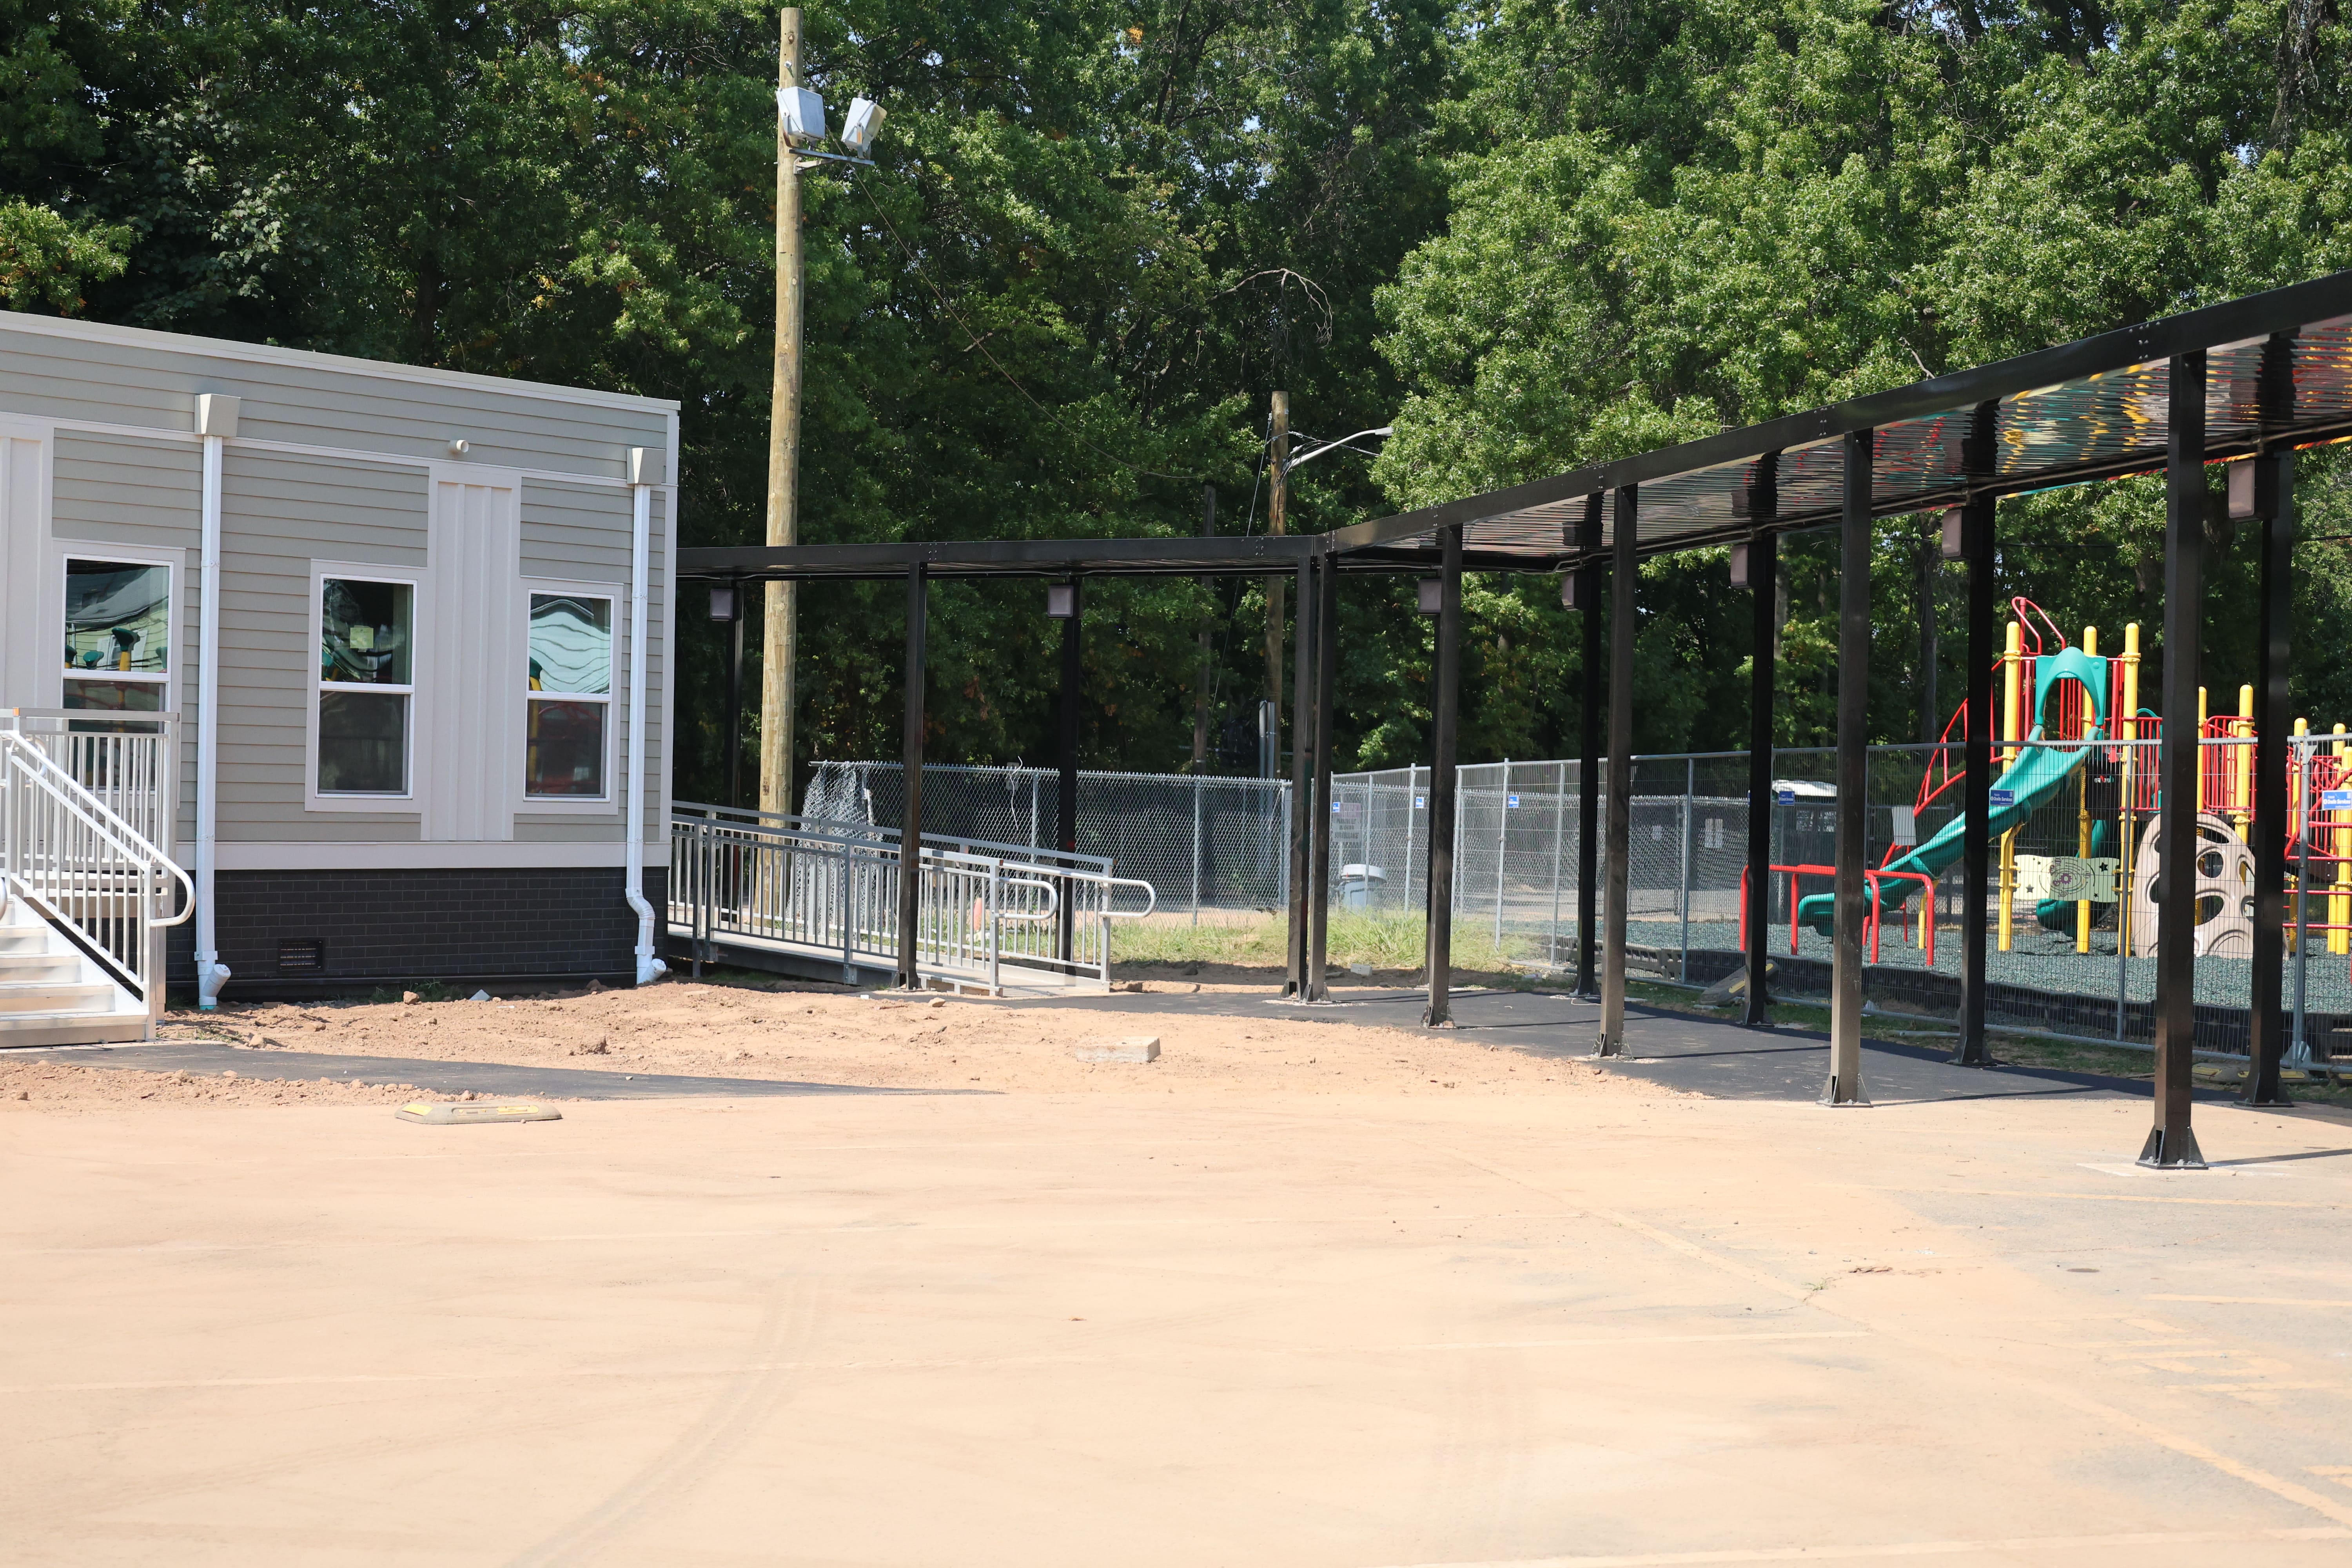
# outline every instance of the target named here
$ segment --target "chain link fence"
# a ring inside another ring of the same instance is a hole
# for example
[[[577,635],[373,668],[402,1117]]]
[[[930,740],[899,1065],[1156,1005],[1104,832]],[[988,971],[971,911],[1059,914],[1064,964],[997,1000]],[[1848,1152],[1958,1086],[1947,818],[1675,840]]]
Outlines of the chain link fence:
[[[1996,772],[2039,748],[2055,759],[2018,798],[1994,794],[1993,900],[1986,940],[1989,1012],[1996,1024],[2136,1047],[2152,1046],[2156,967],[2152,841],[2158,743],[2145,742],[1997,749]],[[1633,759],[1627,918],[1630,963],[1659,979],[1706,985],[1739,967],[1748,818],[1747,752],[1650,755]],[[1280,780],[1085,772],[1079,777],[1076,847],[1155,886],[1162,912],[1280,910],[1287,900],[1289,786]],[[1950,1018],[1957,1012],[1964,901],[1958,748],[1898,744],[1870,748],[1865,763],[1865,854],[1883,913],[1870,943],[1868,994],[1881,1009]],[[1482,925],[1500,952],[1538,969],[1571,968],[1576,959],[1580,766],[1571,760],[1464,765],[1458,772],[1454,921]],[[2291,930],[2283,986],[2302,1061],[2352,1060],[2352,759],[2318,737],[2297,742],[2290,804],[2289,884],[2305,887],[2303,941]],[[2242,1055],[2252,988],[2251,742],[2208,738],[2201,745],[2198,952],[2193,964],[2200,1048]],[[1767,942],[1791,994],[1825,992],[1832,948],[1825,913],[1834,857],[1834,749],[1775,752]],[[1427,904],[1428,768],[1335,775],[1330,805],[1333,907],[1417,917]],[[927,767],[927,833],[1043,847],[1057,841],[1056,774],[1044,768]],[[898,763],[820,763],[803,808],[812,818],[897,824],[903,801]],[[1916,853],[1921,868],[1896,873]]]
[[[1280,780],[1081,771],[1077,779],[1076,851],[1111,858],[1116,874],[1150,882],[1158,890],[1160,910],[1197,916],[1203,910],[1279,910],[1286,903],[1288,887],[1289,787]],[[923,769],[924,830],[928,836],[1004,845],[1050,848],[1061,842],[1057,773],[1052,769],[932,764]],[[803,797],[803,816],[820,820],[898,826],[905,808],[903,763],[877,762],[817,763]]]

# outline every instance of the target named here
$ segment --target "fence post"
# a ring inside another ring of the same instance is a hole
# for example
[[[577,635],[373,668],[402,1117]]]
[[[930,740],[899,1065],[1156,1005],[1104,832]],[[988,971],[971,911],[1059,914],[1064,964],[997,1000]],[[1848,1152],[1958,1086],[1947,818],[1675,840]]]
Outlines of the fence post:
[[[845,835],[841,845],[838,901],[842,945],[843,984],[855,985],[856,977],[853,950],[855,923],[852,888],[851,844]]]
[[[1494,942],[1498,954],[1502,949],[1504,913],[1505,868],[1507,856],[1511,761],[1507,756],[1502,763],[1498,794],[1498,827],[1496,842],[1496,892]]]
[[[1681,883],[1680,893],[1681,941],[1680,978],[1686,984],[1690,978],[1688,971],[1690,910],[1692,888],[1692,837],[1696,758],[1686,758],[1686,782],[1682,812]]]
[[[1196,928],[1199,923],[1201,890],[1203,780],[1197,773],[1193,780],[1194,806],[1192,826],[1192,922]]]

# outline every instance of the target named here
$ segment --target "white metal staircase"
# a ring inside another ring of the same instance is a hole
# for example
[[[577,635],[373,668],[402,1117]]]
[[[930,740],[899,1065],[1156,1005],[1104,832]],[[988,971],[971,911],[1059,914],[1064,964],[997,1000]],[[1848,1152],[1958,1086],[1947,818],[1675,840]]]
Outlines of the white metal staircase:
[[[152,1038],[163,1001],[163,929],[187,920],[194,903],[189,878],[131,819],[154,826],[168,793],[154,786],[168,775],[169,739],[154,732],[119,732],[89,719],[27,723],[41,715],[0,711],[0,1047],[134,1041]]]

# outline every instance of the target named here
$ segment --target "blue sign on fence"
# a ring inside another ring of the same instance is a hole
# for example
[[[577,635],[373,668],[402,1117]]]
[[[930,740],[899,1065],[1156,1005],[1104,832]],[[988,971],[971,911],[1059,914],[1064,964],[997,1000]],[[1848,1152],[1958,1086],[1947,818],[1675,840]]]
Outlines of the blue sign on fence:
[[[1415,809],[1426,809],[1426,797],[1420,795],[1413,795],[1412,805]]]
[[[1990,789],[1989,793],[1989,807],[1992,809],[2001,809],[2013,807],[2015,804],[2015,791],[2007,789]]]
[[[1793,789],[1784,789],[1777,791],[1777,804],[1783,805],[1790,805],[1795,803],[1796,796]]]
[[[1520,805],[1520,796],[1515,793],[1507,795],[1506,802],[1507,809],[1517,809]]]
[[[2323,811],[2352,811],[2352,790],[2341,789],[2327,789],[2320,791],[2320,806]]]

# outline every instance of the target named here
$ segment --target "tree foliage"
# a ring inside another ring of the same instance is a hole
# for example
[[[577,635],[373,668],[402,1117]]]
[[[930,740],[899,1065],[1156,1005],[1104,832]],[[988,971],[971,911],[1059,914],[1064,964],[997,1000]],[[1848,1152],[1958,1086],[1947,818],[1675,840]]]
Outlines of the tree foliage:
[[[1338,454],[1297,474],[1291,526],[1318,530],[1698,435],[2352,264],[2352,37],[2331,0],[1484,0],[853,1],[805,10],[809,77],[837,110],[856,93],[888,106],[877,169],[808,175],[803,537],[817,540],[1190,533],[1211,486],[1226,531],[1263,529],[1265,397],[1278,386],[1314,436],[1394,423],[1378,464]],[[99,1],[53,12],[0,0],[0,295],[11,307],[679,398],[685,408],[684,530],[695,543],[761,537],[772,312],[775,8],[751,0]],[[1213,637],[1219,718],[1246,716],[1265,682],[1260,588],[1161,581],[1097,584],[1089,597],[1085,746],[1093,764],[1170,769],[1189,757],[1197,637]],[[984,762],[1049,755],[1056,660],[1034,584],[940,586],[931,637],[933,754]],[[2161,496],[2133,479],[2006,504],[2001,589],[2040,601],[2068,629],[2158,618]],[[1727,592],[1719,552],[1644,565],[1637,738],[1644,750],[1742,743],[1751,606]],[[1576,735],[1579,631],[1546,581],[1490,579],[1467,595],[1465,757],[1561,754]],[[1881,527],[1871,715],[1882,739],[1932,734],[1961,689],[1958,603],[1919,518]],[[803,758],[895,749],[899,594],[830,584],[804,592]],[[1383,766],[1425,756],[1430,636],[1404,584],[1350,579],[1341,614],[1340,761]],[[1822,536],[1786,544],[1780,731],[1791,743],[1826,737],[1834,684],[1834,553]],[[2306,457],[2298,636],[2320,650],[2351,626],[2352,486],[2340,460]],[[723,650],[694,604],[682,605],[680,792],[716,788]],[[2247,552],[2217,524],[2207,641],[2216,687],[2252,674]],[[2352,717],[2352,679],[2318,654],[2297,662],[2297,698],[2318,718]]]

